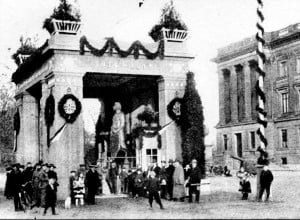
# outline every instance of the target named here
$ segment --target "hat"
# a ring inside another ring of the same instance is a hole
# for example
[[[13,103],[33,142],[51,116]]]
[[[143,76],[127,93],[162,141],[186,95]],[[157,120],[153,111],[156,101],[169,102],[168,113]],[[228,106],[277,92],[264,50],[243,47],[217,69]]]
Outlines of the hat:
[[[180,159],[176,158],[175,161],[176,162],[180,163],[181,162]]]
[[[71,170],[70,173],[76,173],[76,171],[75,170]]]
[[[51,163],[50,165],[49,163],[49,167],[57,168],[56,167],[55,165]]]
[[[81,164],[78,166],[82,167],[85,167],[85,164]]]
[[[43,163],[42,166],[47,166],[48,167],[49,166],[48,163]]]
[[[19,167],[20,165],[20,163],[16,163],[11,166],[13,167]]]
[[[166,163],[166,161],[164,160],[162,160],[161,163]]]
[[[18,167],[24,169],[26,167],[23,165],[21,165]]]
[[[192,159],[191,163],[192,161],[192,163],[196,162],[197,164],[197,160],[196,159]]]
[[[94,164],[90,164],[89,167],[91,168],[95,168],[97,166]]]
[[[12,167],[8,167],[7,166],[6,171],[11,171],[12,169]]]
[[[174,161],[171,159],[169,159],[169,163],[173,163]]]

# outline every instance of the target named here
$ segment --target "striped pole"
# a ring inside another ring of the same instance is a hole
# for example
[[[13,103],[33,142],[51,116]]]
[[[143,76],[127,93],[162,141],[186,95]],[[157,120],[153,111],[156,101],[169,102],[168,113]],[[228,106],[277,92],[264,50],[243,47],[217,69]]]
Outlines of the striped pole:
[[[264,53],[263,48],[265,44],[264,35],[264,29],[262,25],[264,18],[262,10],[263,10],[263,1],[261,0],[257,0],[258,5],[257,10],[258,20],[256,25],[257,27],[257,32],[256,36],[257,44],[257,50],[256,50],[258,58],[258,64],[257,71],[259,75],[258,80],[256,85],[256,89],[258,97],[258,104],[257,108],[258,116],[257,121],[260,126],[258,130],[257,129],[257,133],[260,139],[260,145],[263,150],[265,150],[267,146],[267,140],[265,136],[265,128],[267,127],[266,114],[267,114],[264,108],[265,106],[266,99],[264,91],[264,79],[265,75],[264,68],[266,57]]]

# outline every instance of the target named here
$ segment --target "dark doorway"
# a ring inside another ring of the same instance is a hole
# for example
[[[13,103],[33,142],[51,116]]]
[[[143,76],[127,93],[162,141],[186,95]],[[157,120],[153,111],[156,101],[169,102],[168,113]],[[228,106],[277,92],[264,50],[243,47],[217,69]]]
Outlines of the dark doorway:
[[[234,134],[236,135],[236,140],[237,154],[238,157],[242,157],[243,156],[242,143],[242,135],[243,134],[239,133]]]

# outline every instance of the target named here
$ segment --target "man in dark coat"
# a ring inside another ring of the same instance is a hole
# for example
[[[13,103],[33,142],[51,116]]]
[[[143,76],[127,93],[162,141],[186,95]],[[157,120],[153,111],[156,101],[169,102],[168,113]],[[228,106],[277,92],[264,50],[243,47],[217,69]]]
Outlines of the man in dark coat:
[[[87,194],[87,204],[95,204],[95,196],[97,192],[98,188],[100,184],[99,175],[97,171],[95,169],[95,165],[90,165],[90,168],[86,175],[86,180],[85,178],[86,184],[85,184],[86,186],[88,191]]]
[[[137,172],[137,174],[135,178],[135,186],[137,194],[135,197],[137,198],[138,197],[142,197],[144,194],[144,185],[145,187],[144,179],[143,175],[142,170],[138,169]]]
[[[5,185],[4,196],[8,199],[9,199],[13,198],[13,194],[14,194],[12,186],[13,185],[12,180],[13,171],[12,167],[7,167],[6,170],[6,180]]]
[[[128,193],[132,195],[132,197],[135,197],[136,192],[135,188],[135,184],[134,181],[137,174],[136,171],[134,172],[133,173],[130,169],[128,172]]]
[[[114,162],[112,162],[111,167],[108,171],[108,179],[110,183],[111,188],[111,192],[112,194],[116,194],[117,192],[117,181],[118,171],[116,165],[116,163]]]
[[[49,182],[46,187],[45,206],[44,210],[43,215],[46,215],[47,209],[51,207],[52,211],[52,215],[56,215],[55,209],[57,198],[57,194],[56,196],[57,190],[55,183],[56,182],[54,178],[50,178],[49,181]]]
[[[158,178],[156,177],[156,173],[154,171],[150,171],[149,178],[147,182],[146,188],[149,193],[149,198],[148,196],[150,206],[152,209],[153,197],[159,205],[161,210],[162,208],[163,210],[163,206],[160,197],[159,193],[160,187],[160,182]]]
[[[21,173],[19,169],[20,163],[19,165],[18,163],[13,165],[12,180],[12,188],[13,192],[14,200],[15,211],[22,211],[23,209],[21,204],[21,200],[20,196],[22,181],[22,177]]]
[[[69,195],[71,199],[71,204],[75,204],[75,199],[74,186],[74,182],[76,179],[76,171],[72,170],[70,173],[69,180]]]
[[[41,194],[39,186],[40,180],[41,165],[40,164],[36,164],[35,167],[32,177],[32,185],[33,189],[32,202],[33,202],[31,208],[31,209],[35,207],[39,207],[41,202]]]
[[[261,186],[259,194],[259,202],[260,200],[261,202],[264,191],[266,191],[267,195],[266,196],[266,201],[270,200],[269,199],[270,193],[271,182],[272,183],[274,177],[273,176],[272,172],[269,170],[268,165],[265,165],[261,173],[260,180],[260,184]]]
[[[161,189],[161,198],[166,199],[167,191],[167,183],[168,177],[166,169],[166,161],[162,161],[161,164],[162,167],[161,168],[159,176],[160,183]]]
[[[158,165],[159,164],[155,161],[153,164],[152,170],[154,171],[157,178],[158,178],[160,173],[161,169]]]
[[[55,183],[54,183],[57,188],[59,186],[58,181],[58,179],[56,171],[55,172],[56,166],[54,164],[50,164],[49,166],[48,177],[49,179],[52,178],[55,180]]]
[[[33,172],[33,168],[31,162],[28,162],[26,165],[26,167],[24,171],[24,179],[25,183],[31,181],[32,181]]]
[[[199,167],[197,165],[197,161],[198,160],[194,159],[192,161],[192,167],[190,171],[190,176],[188,177],[189,193],[189,201],[191,204],[192,200],[192,194],[195,193],[196,195],[196,202],[199,202],[200,196],[200,191],[201,175],[201,171]]]
[[[167,190],[169,195],[169,199],[170,201],[173,200],[173,176],[175,168],[173,165],[173,161],[171,158],[169,161],[169,164],[167,168],[166,167],[167,176],[168,180],[167,178]]]
[[[48,172],[49,168],[47,163],[46,163],[42,165],[42,170],[39,175],[39,186],[41,194],[41,207],[43,207],[44,209],[45,205],[46,193],[46,188],[48,184],[49,179],[48,178]]]

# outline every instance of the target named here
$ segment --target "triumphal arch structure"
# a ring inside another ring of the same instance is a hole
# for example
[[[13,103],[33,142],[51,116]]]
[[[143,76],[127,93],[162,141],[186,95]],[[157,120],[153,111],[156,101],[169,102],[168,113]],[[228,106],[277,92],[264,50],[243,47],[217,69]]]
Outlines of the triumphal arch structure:
[[[81,112],[83,107],[80,103],[86,98],[97,98],[103,102],[102,111],[104,124],[108,121],[108,128],[113,114],[113,106],[115,102],[121,103],[127,125],[134,122],[132,113],[142,105],[151,104],[155,110],[159,112],[159,124],[163,126],[171,121],[167,113],[167,104],[177,96],[182,97],[184,92],[189,63],[194,57],[187,52],[186,41],[164,38],[159,42],[150,44],[117,42],[110,38],[99,41],[93,41],[87,37],[81,36],[77,29],[73,34],[67,31],[56,30],[42,47],[22,63],[13,75],[12,80],[17,86],[16,97],[18,110],[20,117],[20,127],[16,140],[16,157],[18,162],[25,163],[29,161],[35,163],[41,160],[56,165],[60,185],[58,189],[58,198],[64,198],[67,194],[69,172],[78,168],[79,164],[85,164],[84,145],[85,141],[83,116]],[[180,129],[173,122],[161,135],[161,148],[156,150],[157,160],[167,160],[181,157],[181,144]],[[146,149],[135,154],[137,164],[145,165],[145,153]],[[126,125],[126,134],[130,133],[131,126]],[[51,95],[52,101],[47,102]],[[49,105],[55,105],[52,110]],[[150,146],[150,152],[155,146]]]

